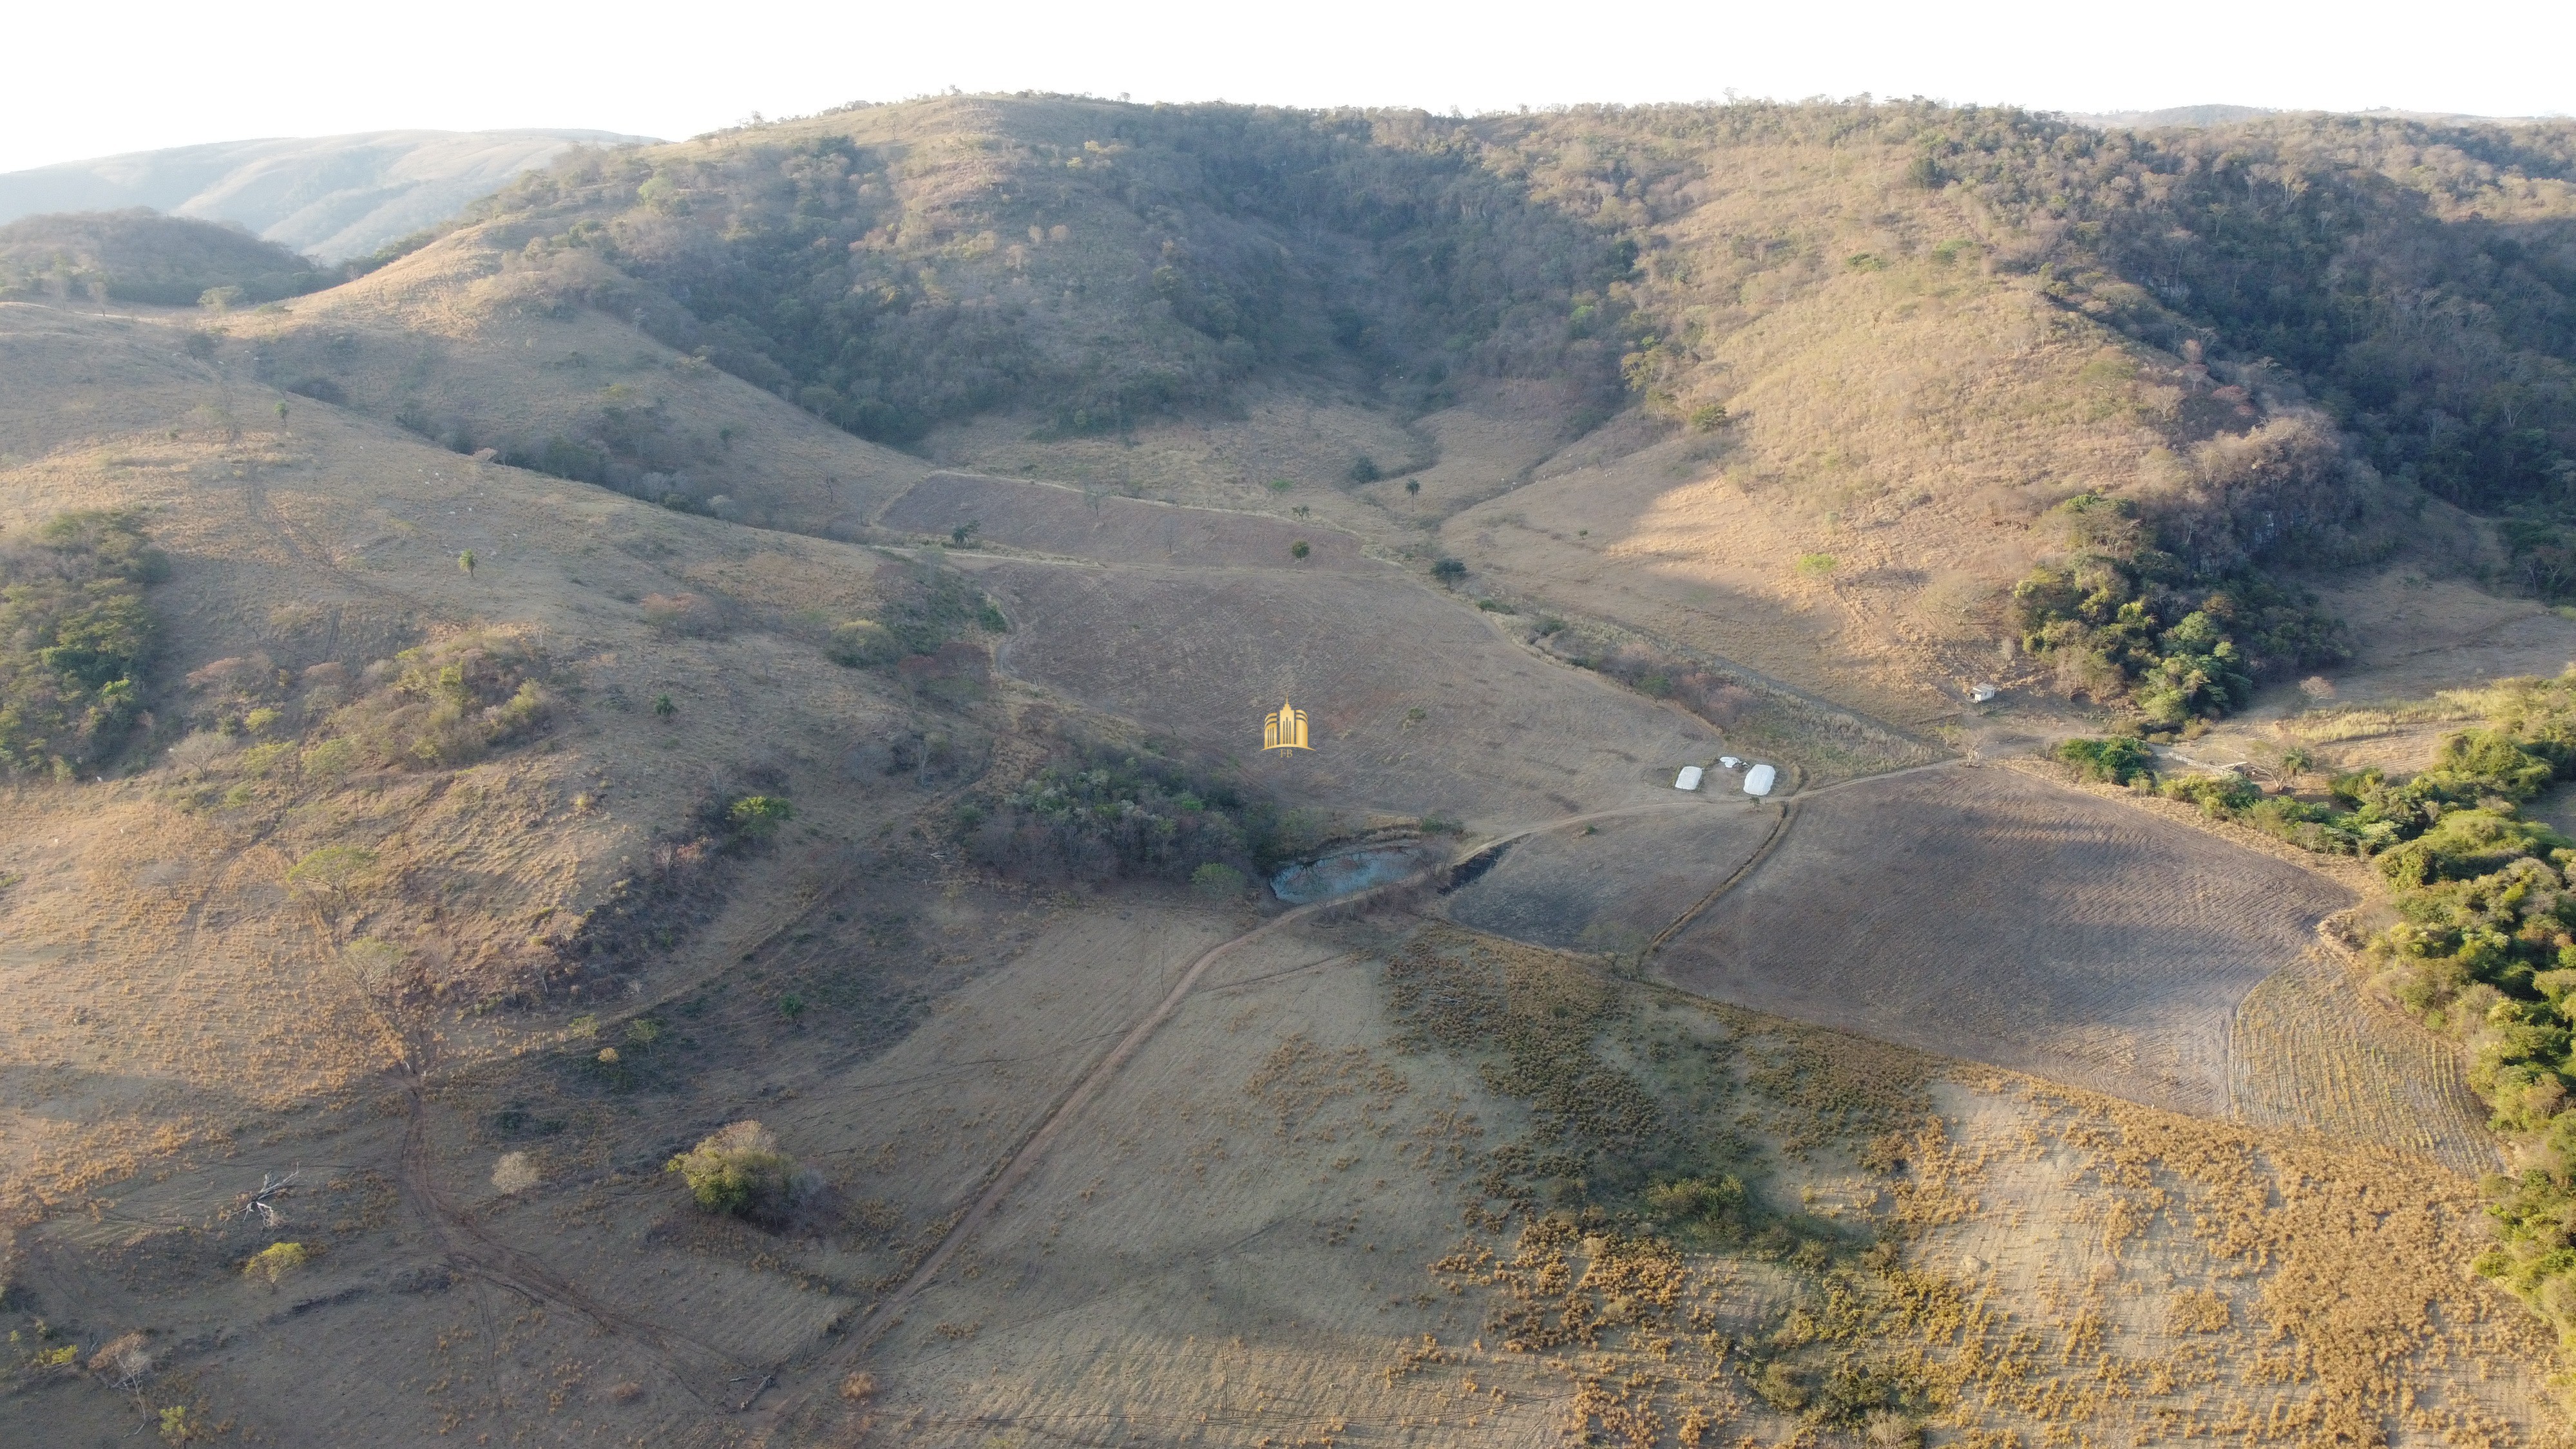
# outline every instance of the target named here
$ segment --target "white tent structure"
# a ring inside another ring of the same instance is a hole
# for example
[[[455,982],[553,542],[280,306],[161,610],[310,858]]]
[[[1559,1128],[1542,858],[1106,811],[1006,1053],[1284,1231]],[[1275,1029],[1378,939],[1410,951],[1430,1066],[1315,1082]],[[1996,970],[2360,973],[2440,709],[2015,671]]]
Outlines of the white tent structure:
[[[1700,787],[1704,774],[1703,766],[1692,765],[1683,767],[1678,773],[1675,783],[1675,789],[1685,791],[1697,791]]]
[[[1767,796],[1775,786],[1777,775],[1775,767],[1766,763],[1752,764],[1745,774],[1743,789],[1748,796],[1759,797]]]

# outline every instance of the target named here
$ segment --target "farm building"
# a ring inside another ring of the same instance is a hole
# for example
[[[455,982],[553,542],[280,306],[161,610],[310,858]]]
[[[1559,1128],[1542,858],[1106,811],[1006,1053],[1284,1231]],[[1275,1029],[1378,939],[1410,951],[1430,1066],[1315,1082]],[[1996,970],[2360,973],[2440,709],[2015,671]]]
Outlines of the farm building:
[[[1683,767],[1679,772],[1675,781],[1675,788],[1684,791],[1695,791],[1699,789],[1704,775],[1703,767],[1695,765]]]
[[[1767,796],[1775,785],[1777,774],[1775,767],[1766,763],[1752,764],[1746,772],[1743,789],[1747,795],[1757,797]]]

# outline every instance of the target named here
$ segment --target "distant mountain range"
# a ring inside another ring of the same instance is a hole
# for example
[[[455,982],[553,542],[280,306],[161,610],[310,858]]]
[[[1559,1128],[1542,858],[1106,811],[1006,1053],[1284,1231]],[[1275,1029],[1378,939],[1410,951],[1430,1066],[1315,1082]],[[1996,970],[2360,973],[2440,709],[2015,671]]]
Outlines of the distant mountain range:
[[[650,139],[600,131],[530,129],[475,132],[385,131],[326,137],[247,140],[125,154],[0,174],[0,224],[33,214],[147,207],[169,214],[235,223],[266,239],[329,263],[360,254],[456,214],[467,202],[496,190],[517,174],[545,165],[574,144],[617,145]]]

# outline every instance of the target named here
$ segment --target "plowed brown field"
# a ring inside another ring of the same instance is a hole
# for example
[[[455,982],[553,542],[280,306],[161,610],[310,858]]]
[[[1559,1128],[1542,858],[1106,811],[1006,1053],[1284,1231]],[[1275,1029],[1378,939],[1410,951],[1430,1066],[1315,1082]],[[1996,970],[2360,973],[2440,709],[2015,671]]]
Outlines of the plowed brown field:
[[[1497,865],[1451,897],[1448,914],[1463,925],[1540,945],[1577,950],[1626,953],[1641,950],[1743,864],[1770,837],[1778,812],[1739,797],[1706,801],[1707,809],[1612,820],[1591,827],[1547,832],[1512,845]]]
[[[1719,999],[1958,1057],[2011,1067],[2158,1106],[2216,1116],[2228,1108],[2230,1017],[2252,987],[2310,947],[2315,922],[2350,901],[2344,889],[2300,869],[2128,808],[1996,769],[1957,769],[1860,784],[1805,804],[1778,849],[1659,956],[1660,971],[1677,984]]]

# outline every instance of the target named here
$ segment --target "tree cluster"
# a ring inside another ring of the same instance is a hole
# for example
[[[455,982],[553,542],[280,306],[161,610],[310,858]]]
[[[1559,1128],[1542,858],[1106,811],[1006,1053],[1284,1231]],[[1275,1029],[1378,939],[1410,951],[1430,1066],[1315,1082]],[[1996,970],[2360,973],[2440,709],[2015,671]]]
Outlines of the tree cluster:
[[[140,518],[127,511],[60,513],[38,528],[31,543],[0,547],[0,774],[48,773],[66,779],[104,764],[124,743],[143,711],[144,674],[160,631],[145,591],[167,574],[167,562],[150,545]]]

